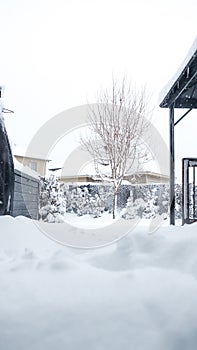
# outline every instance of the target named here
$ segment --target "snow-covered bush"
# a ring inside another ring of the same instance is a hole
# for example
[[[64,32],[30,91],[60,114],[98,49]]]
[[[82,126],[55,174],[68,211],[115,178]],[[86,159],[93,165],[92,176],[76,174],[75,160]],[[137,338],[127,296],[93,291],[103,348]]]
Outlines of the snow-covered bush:
[[[64,220],[64,216],[66,212],[73,213],[79,216],[86,215],[90,215],[95,218],[101,216],[104,211],[110,212],[112,208],[113,193],[111,185],[98,184],[76,185],[70,185],[59,182],[57,178],[53,175],[48,178],[43,178],[41,181],[40,206],[40,219],[49,222],[60,222]],[[118,208],[121,212],[121,216],[126,219],[132,219],[136,217],[149,219],[154,217],[159,214],[167,216],[169,211],[169,186],[166,184],[148,184],[146,185],[123,185],[120,191],[118,199]],[[181,218],[181,191],[182,193],[181,185],[176,185],[175,190],[176,216],[177,220]]]
[[[132,187],[130,194],[125,207],[121,212],[121,216],[126,219],[131,219],[137,216],[141,218],[149,219],[159,214],[166,218],[169,213],[169,185],[165,184],[150,184],[148,185],[136,185]],[[182,192],[181,185],[177,184],[175,187],[175,192],[176,218],[180,219],[182,214],[181,211],[181,198]]]
[[[40,185],[40,208],[39,212],[40,216],[40,219],[49,222],[60,222],[64,221],[64,217],[66,212],[73,213],[79,216],[86,215],[90,215],[95,218],[101,216],[103,212],[109,208],[108,198],[112,192],[106,190],[100,186],[99,191],[97,187],[86,186],[68,185],[58,181],[58,180],[53,174],[48,178],[42,178]]]
[[[85,215],[88,214],[94,217],[99,217],[103,213],[105,209],[105,205],[103,196],[98,194],[99,193],[91,193],[90,189],[86,186],[71,186],[65,185],[64,188],[64,193],[66,198],[67,204],[67,212],[75,213],[79,216]]]
[[[132,195],[131,195],[128,200],[127,203],[125,210],[123,209],[122,213],[121,211],[121,216],[126,219],[128,220],[130,219],[134,219],[137,217],[142,217],[142,214],[144,210],[145,204],[144,200],[142,198],[136,199],[133,203],[133,199]]]
[[[40,218],[41,220],[53,223],[56,222],[63,222],[63,215],[65,214],[66,210],[66,201],[64,195],[63,187],[62,185],[53,174],[48,178],[42,178],[40,182],[40,208],[39,212]]]
[[[130,193],[130,196],[127,201],[126,208],[121,212],[121,216],[126,219],[133,219],[137,217],[150,219],[150,218],[155,216],[155,215],[158,210],[157,203],[158,205],[158,198],[156,194],[156,188],[154,187],[144,185],[137,185],[132,187],[132,189]]]
[[[182,217],[182,186],[178,184],[176,184],[175,187],[175,214],[177,219],[181,219]]]

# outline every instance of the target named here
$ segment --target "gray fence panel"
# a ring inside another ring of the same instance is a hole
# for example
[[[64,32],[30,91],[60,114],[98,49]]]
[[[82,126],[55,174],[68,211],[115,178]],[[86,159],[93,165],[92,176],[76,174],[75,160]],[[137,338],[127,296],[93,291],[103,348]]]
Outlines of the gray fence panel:
[[[15,176],[14,197],[13,210],[12,215],[15,217],[20,215],[28,217],[34,219],[38,219],[39,203],[39,179],[34,178],[15,169]]]

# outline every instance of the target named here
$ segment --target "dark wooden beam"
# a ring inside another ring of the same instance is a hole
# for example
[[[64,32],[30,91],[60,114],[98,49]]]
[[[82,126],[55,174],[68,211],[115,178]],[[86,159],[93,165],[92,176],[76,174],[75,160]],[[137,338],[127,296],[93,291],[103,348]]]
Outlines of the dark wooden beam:
[[[170,223],[171,225],[175,225],[175,157],[174,138],[174,106],[173,106],[169,109],[169,113],[170,137]]]
[[[180,98],[176,101],[175,102],[174,107],[177,108],[181,108],[188,109],[192,108],[193,109],[197,108],[197,99],[195,98],[187,98],[183,96],[183,97]]]
[[[187,114],[189,114],[192,109],[191,107],[190,109],[181,116],[174,124],[175,127]]]

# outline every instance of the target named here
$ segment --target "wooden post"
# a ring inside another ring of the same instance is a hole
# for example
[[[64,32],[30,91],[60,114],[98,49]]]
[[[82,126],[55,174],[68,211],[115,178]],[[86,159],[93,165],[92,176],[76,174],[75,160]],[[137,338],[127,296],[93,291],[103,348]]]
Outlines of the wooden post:
[[[174,105],[172,105],[169,110],[169,115],[170,121],[169,119],[170,131],[170,223],[171,225],[175,225],[175,169],[175,158],[174,139]]]

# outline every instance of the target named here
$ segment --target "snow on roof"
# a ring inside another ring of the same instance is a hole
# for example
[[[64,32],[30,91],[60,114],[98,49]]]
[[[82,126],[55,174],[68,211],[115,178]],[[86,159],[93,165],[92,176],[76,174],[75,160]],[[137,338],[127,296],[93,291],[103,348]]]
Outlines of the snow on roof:
[[[14,168],[19,171],[24,173],[25,174],[30,176],[36,179],[39,179],[39,177],[38,173],[33,170],[27,166],[25,166],[21,163],[18,161],[17,160],[14,156],[13,158],[14,162]]]
[[[190,49],[184,60],[179,68],[173,77],[169,81],[166,85],[162,90],[159,96],[159,105],[161,104],[168,93],[177,80],[181,75],[184,69],[195,54],[197,54],[197,36],[196,38],[193,43],[193,44]]]
[[[160,176],[164,177],[168,177],[169,179],[169,175],[167,174],[163,174],[151,171],[146,170],[144,171],[140,171],[133,174],[136,175],[134,174],[139,175],[144,175],[142,174],[155,176],[162,177]]]
[[[18,156],[30,158],[35,159],[37,159],[49,161],[49,159],[45,159],[41,157],[37,154],[31,154],[28,152],[28,148],[22,147],[23,146],[14,145],[13,148],[13,155]]]

